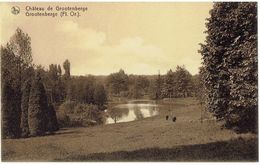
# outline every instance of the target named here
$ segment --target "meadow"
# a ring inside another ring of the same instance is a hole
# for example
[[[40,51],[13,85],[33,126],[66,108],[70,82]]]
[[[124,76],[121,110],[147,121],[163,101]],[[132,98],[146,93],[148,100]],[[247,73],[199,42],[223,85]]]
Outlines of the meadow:
[[[35,137],[20,139],[2,139],[2,161],[258,161],[258,138],[256,134],[249,133],[245,134],[238,134],[230,130],[223,129],[220,122],[218,122],[208,113],[201,111],[202,108],[194,98],[179,98],[172,100],[172,103],[165,101],[161,104],[167,105],[171,104],[169,109],[161,110],[157,116],[129,122],[95,126],[91,127],[67,128],[63,128],[54,134],[40,137]],[[166,120],[165,115],[173,115],[177,117],[177,121]],[[201,114],[203,117],[201,121]]]

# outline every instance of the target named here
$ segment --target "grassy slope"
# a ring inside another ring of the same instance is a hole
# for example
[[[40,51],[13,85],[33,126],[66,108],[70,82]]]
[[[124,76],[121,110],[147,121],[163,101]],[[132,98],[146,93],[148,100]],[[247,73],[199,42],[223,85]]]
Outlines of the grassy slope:
[[[252,134],[242,134],[238,135],[229,130],[221,129],[219,124],[212,120],[208,120],[200,123],[200,108],[192,98],[186,99],[174,99],[174,105],[160,112],[160,115],[142,120],[124,123],[97,126],[86,128],[71,128],[61,130],[54,135],[24,139],[10,139],[2,140],[2,161],[79,161],[83,160],[92,161],[98,160],[109,161],[167,161],[236,161],[240,160],[247,161],[255,161],[258,159],[257,148],[257,136]],[[172,114],[177,116],[177,122],[165,121],[165,115]]]

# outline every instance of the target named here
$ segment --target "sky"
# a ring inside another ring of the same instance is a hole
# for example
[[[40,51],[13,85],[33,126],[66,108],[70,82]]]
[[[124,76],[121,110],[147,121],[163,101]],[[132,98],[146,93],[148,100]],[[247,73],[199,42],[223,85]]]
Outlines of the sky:
[[[85,75],[89,74],[98,75],[107,75],[118,71],[122,69],[129,74],[150,75],[157,74],[159,69],[163,75],[170,69],[175,70],[177,65],[184,65],[187,70],[193,75],[198,73],[198,69],[201,65],[201,55],[197,52],[200,48],[199,43],[203,43],[206,37],[205,30],[205,23],[213,4],[208,2],[203,2],[199,3],[191,2],[179,3],[181,2],[155,3],[128,3],[103,3],[99,2],[93,3],[88,2],[86,3],[0,3],[0,44],[5,45],[14,33],[16,28],[19,27],[31,37],[33,56],[33,63],[40,64],[47,69],[50,64],[61,64],[67,59],[71,62],[71,75]],[[45,9],[49,6],[55,7],[62,6],[81,6],[89,8],[86,12],[82,12],[80,17],[33,17],[25,16],[26,10],[26,6],[35,7],[44,7]],[[17,6],[22,10],[17,16],[11,13],[11,6]]]

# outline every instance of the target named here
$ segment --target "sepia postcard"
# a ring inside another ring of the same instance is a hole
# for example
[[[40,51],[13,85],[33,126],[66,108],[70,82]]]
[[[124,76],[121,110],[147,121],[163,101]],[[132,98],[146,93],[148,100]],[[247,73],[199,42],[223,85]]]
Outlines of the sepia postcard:
[[[257,29],[257,2],[212,2],[207,2],[0,2],[1,88],[1,158],[3,162],[258,162],[258,67],[257,44],[258,40]]]

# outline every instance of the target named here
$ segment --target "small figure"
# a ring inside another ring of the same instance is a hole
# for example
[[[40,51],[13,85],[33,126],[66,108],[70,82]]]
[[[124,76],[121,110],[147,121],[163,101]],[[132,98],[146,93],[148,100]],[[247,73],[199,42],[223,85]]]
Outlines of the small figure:
[[[178,118],[174,117],[172,119],[173,122],[176,122],[176,119]]]
[[[168,114],[166,117],[166,120],[170,119],[169,118]]]

